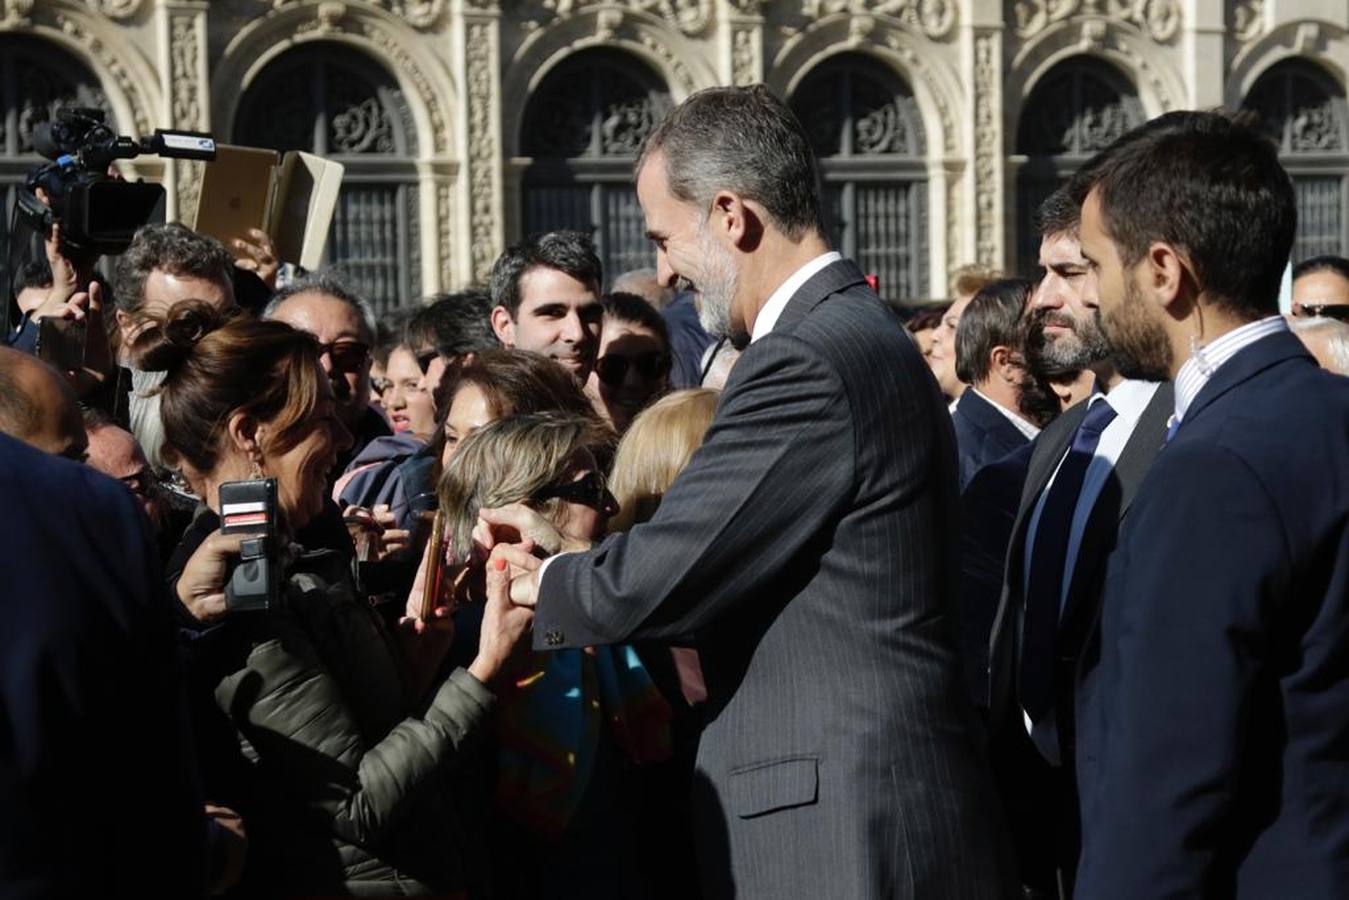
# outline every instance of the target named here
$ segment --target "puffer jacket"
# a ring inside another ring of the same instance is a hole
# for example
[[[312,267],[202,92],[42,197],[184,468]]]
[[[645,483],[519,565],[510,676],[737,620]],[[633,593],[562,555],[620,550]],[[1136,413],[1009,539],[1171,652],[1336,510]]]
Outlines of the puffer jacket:
[[[463,834],[448,795],[448,770],[493,707],[494,696],[464,669],[457,669],[421,704],[408,696],[400,651],[374,609],[358,600],[347,562],[338,552],[322,551],[300,555],[288,568],[285,596],[277,607],[264,612],[232,614],[220,628],[233,630],[233,636],[213,642],[214,701],[235,728],[248,773],[242,799],[250,842],[247,881],[251,893],[378,896],[456,893],[472,881],[462,867]]]

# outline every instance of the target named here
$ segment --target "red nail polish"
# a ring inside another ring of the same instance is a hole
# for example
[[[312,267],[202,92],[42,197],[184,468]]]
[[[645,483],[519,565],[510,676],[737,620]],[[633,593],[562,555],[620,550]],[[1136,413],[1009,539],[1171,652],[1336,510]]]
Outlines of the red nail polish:
[[[504,559],[498,558],[494,564],[497,571],[504,571],[507,566],[507,561]]]

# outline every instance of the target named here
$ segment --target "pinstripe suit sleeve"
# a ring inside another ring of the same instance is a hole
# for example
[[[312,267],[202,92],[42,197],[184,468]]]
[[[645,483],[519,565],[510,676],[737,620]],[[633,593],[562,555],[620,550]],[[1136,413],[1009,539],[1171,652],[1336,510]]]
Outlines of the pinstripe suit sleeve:
[[[773,334],[751,347],[738,362],[705,442],[667,494],[652,521],[610,538],[588,553],[560,556],[551,563],[541,585],[534,627],[536,648],[553,649],[687,635],[727,614],[738,602],[754,598],[795,556],[832,531],[824,526],[847,510],[854,488],[854,437],[846,393],[838,374],[812,347],[791,335]]]

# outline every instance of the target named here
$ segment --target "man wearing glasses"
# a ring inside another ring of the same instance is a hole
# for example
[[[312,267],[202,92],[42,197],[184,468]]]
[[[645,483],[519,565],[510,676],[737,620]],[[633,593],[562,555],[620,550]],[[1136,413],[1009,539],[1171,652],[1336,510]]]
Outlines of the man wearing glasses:
[[[374,317],[367,304],[330,272],[321,271],[297,279],[276,293],[264,311],[264,318],[278,320],[314,335],[320,343],[320,362],[332,385],[340,420],[354,438],[353,446],[337,461],[333,475],[340,474],[349,462],[373,439],[391,434],[388,424],[378,412],[370,408],[372,349],[375,331]]]
[[[1293,267],[1292,308],[1294,316],[1335,318],[1344,321],[1349,320],[1349,259],[1331,255],[1323,255],[1304,260]]]

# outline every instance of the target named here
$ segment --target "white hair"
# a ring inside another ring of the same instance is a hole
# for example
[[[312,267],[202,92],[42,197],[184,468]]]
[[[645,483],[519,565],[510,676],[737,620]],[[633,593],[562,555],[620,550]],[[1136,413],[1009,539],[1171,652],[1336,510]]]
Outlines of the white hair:
[[[1341,375],[1349,375],[1349,324],[1333,318],[1318,316],[1316,317],[1295,317],[1290,320],[1290,327],[1299,337],[1316,336],[1324,339],[1329,360],[1328,370]]]

